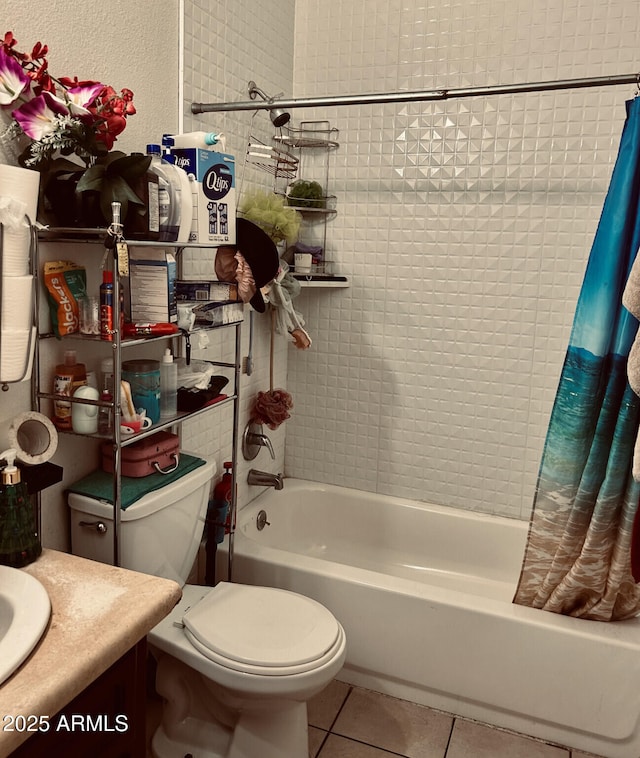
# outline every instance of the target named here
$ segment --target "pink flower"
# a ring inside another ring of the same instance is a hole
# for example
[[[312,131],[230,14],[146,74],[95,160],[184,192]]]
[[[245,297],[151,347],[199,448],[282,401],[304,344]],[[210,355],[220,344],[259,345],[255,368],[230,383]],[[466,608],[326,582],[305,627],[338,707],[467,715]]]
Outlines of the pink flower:
[[[11,56],[6,53],[4,48],[0,48],[0,105],[9,105],[16,101],[30,86],[31,80],[25,73],[19,63]]]
[[[42,94],[26,103],[13,112],[13,116],[27,136],[34,140],[39,141],[56,130],[56,117],[60,115],[69,115],[69,110],[63,105],[59,99],[54,97],[49,92],[43,92]]]

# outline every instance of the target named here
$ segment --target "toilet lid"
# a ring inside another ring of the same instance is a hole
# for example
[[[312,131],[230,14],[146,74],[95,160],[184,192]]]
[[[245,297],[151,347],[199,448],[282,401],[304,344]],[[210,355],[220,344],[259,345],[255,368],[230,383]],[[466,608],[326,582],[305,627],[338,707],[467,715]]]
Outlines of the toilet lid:
[[[280,669],[304,671],[314,667],[317,662],[333,650],[340,637],[340,627],[335,618],[325,607],[310,598],[281,589],[220,582],[201,600],[184,614],[183,621],[187,635],[195,646],[210,659],[237,670],[259,669],[261,673],[276,673]]]

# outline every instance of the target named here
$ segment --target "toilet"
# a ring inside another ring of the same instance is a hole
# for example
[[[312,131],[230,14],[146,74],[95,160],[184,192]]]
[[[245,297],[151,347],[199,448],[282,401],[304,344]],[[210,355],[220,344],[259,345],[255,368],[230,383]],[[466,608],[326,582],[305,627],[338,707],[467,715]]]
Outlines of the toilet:
[[[121,512],[120,549],[121,566],[173,579],[182,585],[183,595],[173,611],[148,633],[148,642],[157,661],[156,690],[164,699],[162,722],[153,737],[152,750],[157,758],[308,758],[307,701],[325,687],[343,667],[346,651],[345,631],[328,609],[310,598],[281,589],[223,582],[211,587],[185,584],[201,541],[214,465],[209,462],[158,490],[148,493]],[[72,553],[104,562],[111,563],[113,506],[87,494],[72,491],[67,495],[71,513]]]

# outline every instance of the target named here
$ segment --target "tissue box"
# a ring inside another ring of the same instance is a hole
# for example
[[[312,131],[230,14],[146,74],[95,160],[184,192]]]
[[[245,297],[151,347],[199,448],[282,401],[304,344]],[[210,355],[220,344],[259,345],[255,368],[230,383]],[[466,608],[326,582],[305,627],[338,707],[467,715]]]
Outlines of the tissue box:
[[[210,301],[218,302],[225,301],[238,301],[238,287],[236,283],[213,280],[212,281],[178,280],[176,283],[176,296],[178,301],[199,301],[197,302]]]
[[[186,303],[191,306],[195,315],[196,324],[211,326],[218,326],[240,322],[244,320],[244,303],[240,302],[192,302]]]
[[[193,202],[193,217],[189,242],[202,244],[206,243],[235,244],[236,235],[235,211],[236,207],[235,160],[233,155],[195,148],[175,148],[171,152],[174,164],[182,169],[187,173],[192,184]]]
[[[177,323],[176,282],[176,260],[172,253],[156,248],[132,248],[129,264],[130,273],[128,283],[125,279],[124,288],[125,314],[128,320],[134,323]]]

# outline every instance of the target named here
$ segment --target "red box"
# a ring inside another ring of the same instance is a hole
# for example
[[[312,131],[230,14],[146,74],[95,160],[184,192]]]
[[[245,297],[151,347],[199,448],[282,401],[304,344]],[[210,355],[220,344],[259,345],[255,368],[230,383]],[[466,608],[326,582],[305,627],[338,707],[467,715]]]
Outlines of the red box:
[[[121,448],[121,472],[123,476],[139,478],[156,473],[171,473],[179,465],[179,436],[165,431],[161,431],[132,444]],[[108,473],[113,473],[113,447],[111,443],[106,442],[101,445],[102,457],[102,469]]]

